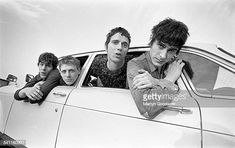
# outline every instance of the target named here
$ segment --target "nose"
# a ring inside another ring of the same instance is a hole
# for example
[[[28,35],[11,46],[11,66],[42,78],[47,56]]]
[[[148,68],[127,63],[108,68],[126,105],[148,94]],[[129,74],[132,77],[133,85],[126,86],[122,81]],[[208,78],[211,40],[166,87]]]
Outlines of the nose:
[[[117,45],[117,48],[120,52],[122,49],[122,44],[120,43]]]
[[[160,56],[161,59],[165,59],[167,56],[167,49],[165,49],[161,51]]]
[[[70,77],[70,74],[67,70],[65,75],[67,76],[65,77]]]
[[[46,65],[44,64],[40,67],[44,70],[46,69]]]

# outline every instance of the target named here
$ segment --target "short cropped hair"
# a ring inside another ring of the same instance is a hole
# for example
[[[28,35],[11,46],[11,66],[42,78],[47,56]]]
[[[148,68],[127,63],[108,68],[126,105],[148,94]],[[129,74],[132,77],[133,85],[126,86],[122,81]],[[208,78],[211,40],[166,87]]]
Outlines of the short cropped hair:
[[[59,68],[60,69],[61,69],[61,65],[65,64],[69,65],[73,65],[76,66],[76,67],[79,71],[81,69],[80,62],[79,60],[71,56],[67,56],[63,57],[59,62],[59,66],[58,64]]]
[[[58,63],[58,59],[53,53],[45,52],[41,54],[38,59],[38,66],[40,62],[42,62],[50,65],[51,63],[54,70],[55,69],[56,69]]]
[[[130,46],[131,41],[131,37],[128,31],[124,28],[120,27],[115,27],[117,28],[114,28],[111,30],[110,31],[106,36],[105,47],[107,48],[110,41],[111,37],[117,33],[119,33],[123,36],[124,36],[128,39],[129,43]]]
[[[177,46],[180,50],[185,43],[189,35],[188,28],[185,24],[179,21],[169,18],[168,18],[162,21],[158,24],[153,27],[151,31],[150,41],[149,45],[152,46],[153,43],[157,40],[157,41],[169,44],[171,46]]]

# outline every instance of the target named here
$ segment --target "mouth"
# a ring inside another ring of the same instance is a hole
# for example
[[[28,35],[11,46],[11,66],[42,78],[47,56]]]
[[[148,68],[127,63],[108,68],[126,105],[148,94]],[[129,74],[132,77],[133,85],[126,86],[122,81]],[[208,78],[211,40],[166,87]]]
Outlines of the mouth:
[[[71,79],[67,79],[64,81],[70,82],[73,80]]]
[[[162,64],[166,61],[163,60],[159,60],[158,58],[155,58],[155,61],[160,64]]]
[[[120,53],[115,53],[115,56],[119,58],[123,55]]]
[[[40,72],[41,76],[46,76],[46,73],[44,72]]]

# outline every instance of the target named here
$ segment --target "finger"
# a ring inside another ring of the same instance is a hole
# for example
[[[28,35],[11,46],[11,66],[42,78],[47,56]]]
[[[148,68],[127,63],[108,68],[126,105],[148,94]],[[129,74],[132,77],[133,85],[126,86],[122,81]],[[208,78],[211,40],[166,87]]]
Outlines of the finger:
[[[133,85],[132,83],[134,89],[136,85],[139,81],[140,80],[136,79],[134,80],[133,81]]]
[[[146,81],[146,77],[143,77],[135,79],[135,81],[133,81],[133,86],[135,86],[139,83],[142,82],[142,83]]]
[[[134,88],[134,89],[138,89],[136,88],[142,85],[145,84],[143,80],[141,81],[139,81],[135,83]]]
[[[36,91],[42,98],[43,94],[40,89],[37,89]]]
[[[150,86],[152,84],[146,79],[141,80],[138,84],[137,82],[136,86],[137,88],[144,85]]]
[[[137,83],[136,83],[134,87],[135,89],[139,89],[137,88],[141,86],[145,84],[141,81]]]
[[[137,81],[134,81],[133,86],[134,89],[136,89],[138,85],[139,81],[135,80]]]
[[[35,100],[35,97],[34,99],[33,94],[29,94],[28,97],[30,100]]]
[[[182,69],[185,64],[183,61],[180,65],[180,66]]]
[[[142,89],[151,88],[151,85],[149,84],[146,84],[142,85],[136,88],[138,89]]]
[[[182,59],[178,59],[177,62],[177,63],[181,64],[179,63],[182,63]]]
[[[41,99],[42,97],[38,92],[34,92],[34,98],[37,100]]]
[[[144,77],[146,75],[144,74],[139,74],[135,76],[133,80],[134,81],[135,81]]]

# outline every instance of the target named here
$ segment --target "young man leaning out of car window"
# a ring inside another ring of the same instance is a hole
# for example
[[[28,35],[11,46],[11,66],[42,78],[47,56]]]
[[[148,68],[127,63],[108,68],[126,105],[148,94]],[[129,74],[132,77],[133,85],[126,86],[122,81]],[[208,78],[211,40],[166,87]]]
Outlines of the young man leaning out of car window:
[[[100,55],[102,56],[97,56],[94,60],[91,66],[91,75],[97,78],[98,78],[97,85],[99,86],[117,88],[127,88],[128,86],[126,82],[126,73],[127,63],[130,58],[129,56],[126,56],[129,49],[130,44],[131,40],[131,36],[127,30],[121,27],[117,27],[113,29],[106,35],[105,47],[107,51],[107,57]]]
[[[62,78],[60,80],[60,85],[63,85],[74,86],[74,85],[80,74],[81,70],[80,61],[77,59],[71,56],[67,56],[65,57],[60,60],[58,65],[60,73]]]
[[[39,103],[39,104],[43,102],[48,94],[55,86],[59,85],[59,80],[61,77],[57,68],[56,69],[58,62],[58,58],[52,53],[45,52],[40,55],[38,61],[39,74],[37,75],[29,82],[22,88],[16,91],[14,95],[14,98],[17,100],[25,100],[26,102],[35,103]]]
[[[179,52],[181,48],[185,43],[189,34],[187,26],[183,23],[170,18],[168,18],[155,25],[152,29],[152,33],[150,39],[150,50],[138,57],[133,59],[128,62],[127,73],[128,81],[130,90],[139,111],[141,115],[149,119],[153,118],[161,112],[163,108],[167,103],[171,103],[172,99],[170,96],[178,93],[178,86],[174,84],[179,77],[182,71],[184,64],[181,59],[177,59],[176,57]]]

